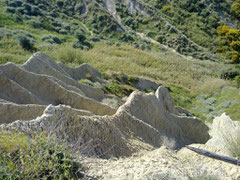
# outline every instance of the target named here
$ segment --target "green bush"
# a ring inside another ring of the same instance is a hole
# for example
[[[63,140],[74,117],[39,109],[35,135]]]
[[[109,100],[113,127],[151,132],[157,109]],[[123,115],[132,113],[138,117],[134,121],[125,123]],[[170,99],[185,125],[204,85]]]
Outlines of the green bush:
[[[34,48],[34,42],[29,38],[25,35],[23,34],[19,34],[18,36],[17,34],[16,40],[17,38],[18,45],[19,45],[24,49],[29,50],[33,50]]]
[[[63,63],[65,64],[72,63],[80,64],[84,63],[82,61],[82,53],[80,51],[69,46],[65,46],[61,48],[60,48],[56,51],[54,52],[57,54],[55,54],[58,59]]]
[[[39,28],[43,27],[42,23],[40,21],[36,20],[29,20],[28,23],[31,27],[36,28],[36,29]]]
[[[233,80],[235,77],[240,75],[240,72],[236,70],[229,68],[231,69],[228,69],[222,72],[220,76],[223,80],[224,79]]]
[[[8,7],[6,10],[6,12],[13,13],[15,13],[15,8],[11,7]]]
[[[64,4],[65,3],[61,0],[59,0],[56,2],[57,6],[62,8]]]
[[[82,175],[83,169],[80,163],[74,161],[69,151],[64,144],[60,144],[56,142],[55,138],[47,137],[44,133],[38,134],[33,134],[31,138],[23,133],[10,131],[0,131],[0,179],[38,179],[75,179],[79,179],[84,176]]]
[[[43,40],[41,41],[47,42],[51,44],[61,44],[62,43],[61,39],[54,35],[50,35],[52,34],[48,35],[44,35],[41,39]]]
[[[84,48],[84,47],[83,43],[78,40],[76,40],[75,42],[74,40],[72,47],[76,49],[80,49],[83,50]]]
[[[58,33],[62,34],[67,35],[68,33],[66,30],[62,29],[58,31],[60,32]]]
[[[13,35],[13,32],[11,30],[3,28],[0,28],[0,39],[2,39],[4,37],[9,37]]]
[[[86,36],[81,32],[77,31],[75,34],[75,35],[78,40],[78,41],[83,42],[86,40]]]

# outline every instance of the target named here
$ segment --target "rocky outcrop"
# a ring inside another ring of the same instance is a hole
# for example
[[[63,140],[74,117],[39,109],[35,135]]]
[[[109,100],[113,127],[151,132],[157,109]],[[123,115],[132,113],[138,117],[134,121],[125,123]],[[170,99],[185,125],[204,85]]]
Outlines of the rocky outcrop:
[[[236,145],[239,144],[240,140],[240,121],[234,121],[225,113],[223,113],[220,117],[216,117],[213,121],[210,132],[211,138],[206,144],[206,145],[215,147],[216,148],[224,150],[230,154],[231,155],[235,155],[231,153],[231,148]]]
[[[30,121],[17,121],[10,124],[1,125],[5,129],[16,129],[29,133],[33,131],[45,131],[49,133],[54,134],[60,139],[64,139],[75,148],[85,154],[90,155],[95,155],[103,157],[108,157],[113,156],[117,157],[122,156],[129,156],[136,152],[144,149],[149,150],[157,148],[164,145],[175,149],[194,142],[204,143],[209,139],[208,128],[198,119],[176,114],[173,102],[166,88],[160,87],[155,94],[146,94],[139,92],[132,93],[125,104],[121,106],[115,114],[111,116],[98,116],[85,111],[80,111],[64,105],[55,106],[51,105],[46,108],[42,116]]]
[[[186,115],[182,115],[178,114],[175,108],[174,103],[166,88],[162,86],[163,87],[159,87],[155,94],[152,93],[148,94],[144,94],[140,92],[135,92],[130,96],[125,104],[118,109],[118,112],[125,111],[155,128],[162,136],[175,141],[175,148],[181,147],[181,146],[195,142],[201,143],[205,143],[209,139],[208,130],[207,126],[203,124],[201,120],[194,117],[187,117]]]
[[[104,92],[100,89],[85,85],[79,82],[80,79],[84,79],[87,74],[91,75],[94,81],[101,78],[101,73],[96,70],[90,66],[86,64],[84,64],[79,67],[75,68],[71,68],[64,65],[60,63],[58,64],[50,57],[43,53],[39,52],[33,55],[26,63],[22,65],[22,68],[27,71],[39,74],[50,76],[55,78],[63,82],[67,85],[71,87],[79,88],[78,93],[77,91],[78,94],[80,89],[81,93],[82,94],[90,98],[100,101],[104,98]]]
[[[31,120],[37,117],[42,115],[46,107],[47,106],[41,105],[32,104],[24,105],[19,105],[14,103],[6,102],[0,102],[0,124],[13,122],[17,120]]]
[[[19,105],[26,105],[25,108],[21,108],[22,111],[18,117],[23,120],[28,120],[33,119],[42,114],[43,108],[50,104],[56,105],[61,104],[69,105],[73,108],[90,111],[94,114],[101,115],[113,115],[116,111],[116,110],[100,102],[104,99],[110,97],[105,95],[101,89],[81,84],[67,73],[52,59],[48,56],[42,53],[35,53],[23,66],[19,66],[12,63],[8,63],[4,65],[0,65],[0,82],[1,86],[0,91],[0,96],[2,105],[1,114],[8,114],[9,110],[5,107],[11,107],[12,113],[1,118],[1,123],[12,122],[16,120],[17,116],[11,114],[19,111]],[[34,109],[32,115],[25,116],[30,112],[30,109]],[[40,105],[38,106],[31,106],[28,110],[27,105]],[[39,110],[35,109],[39,108]]]

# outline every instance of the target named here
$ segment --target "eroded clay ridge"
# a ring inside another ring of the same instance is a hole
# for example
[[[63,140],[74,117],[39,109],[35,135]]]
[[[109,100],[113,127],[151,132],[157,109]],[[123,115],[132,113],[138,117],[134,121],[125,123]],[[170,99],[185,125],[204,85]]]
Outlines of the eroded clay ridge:
[[[64,139],[75,148],[85,154],[106,157],[113,156],[117,157],[122,156],[129,156],[134,153],[144,149],[151,150],[165,145],[176,149],[192,143],[204,143],[209,140],[208,127],[198,118],[186,116],[187,111],[181,108],[176,108],[172,99],[165,87],[159,87],[155,93],[146,94],[141,92],[134,92],[130,95],[125,103],[116,110],[105,104],[101,103],[104,98],[115,98],[104,94],[103,90],[82,84],[78,81],[83,78],[89,73],[95,81],[103,82],[102,75],[96,70],[89,65],[85,64],[77,68],[71,68],[55,62],[52,58],[40,52],[35,54],[22,66],[18,66],[12,63],[8,63],[0,66],[0,124],[5,129],[11,129],[16,128],[22,131],[28,132],[37,131],[45,131],[49,133],[54,134],[60,139]]]

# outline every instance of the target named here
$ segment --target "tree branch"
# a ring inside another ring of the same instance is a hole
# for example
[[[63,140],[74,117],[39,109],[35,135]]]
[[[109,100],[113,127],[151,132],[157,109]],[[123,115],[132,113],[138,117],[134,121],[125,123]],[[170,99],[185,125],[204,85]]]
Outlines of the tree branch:
[[[205,150],[189,146],[184,146],[187,148],[190,150],[191,150],[199,154],[209,157],[223,161],[236,165],[240,166],[240,160],[239,160],[229,157],[221,155]]]

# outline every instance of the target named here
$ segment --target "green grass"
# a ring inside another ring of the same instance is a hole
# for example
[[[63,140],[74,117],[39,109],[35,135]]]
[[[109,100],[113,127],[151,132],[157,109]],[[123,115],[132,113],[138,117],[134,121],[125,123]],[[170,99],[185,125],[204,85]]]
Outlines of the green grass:
[[[220,104],[225,102],[228,101],[236,102],[233,106],[229,107],[228,106],[225,110],[226,113],[230,115],[233,120],[240,120],[240,113],[239,109],[240,105],[240,89],[236,88],[224,88],[220,95],[216,96],[217,100],[216,107],[220,105]]]

